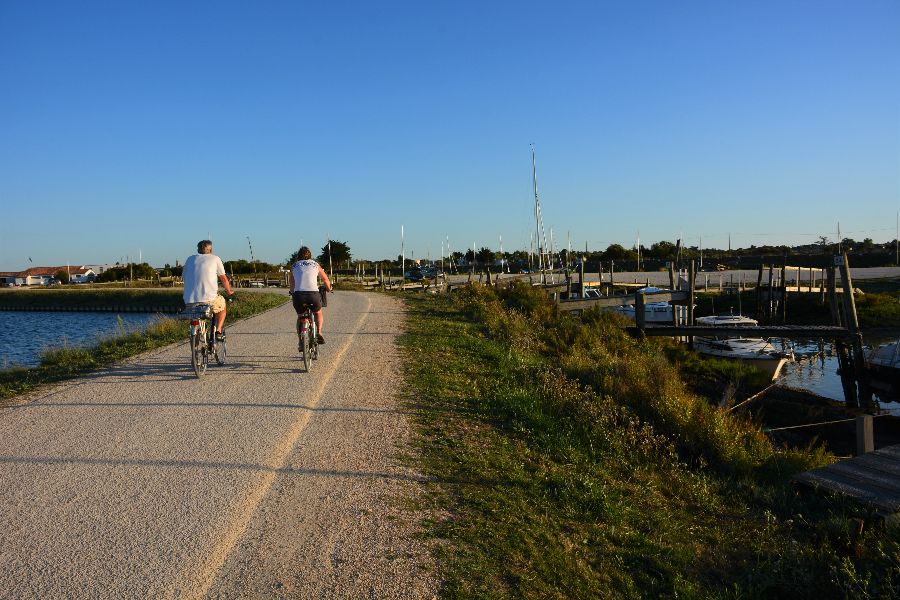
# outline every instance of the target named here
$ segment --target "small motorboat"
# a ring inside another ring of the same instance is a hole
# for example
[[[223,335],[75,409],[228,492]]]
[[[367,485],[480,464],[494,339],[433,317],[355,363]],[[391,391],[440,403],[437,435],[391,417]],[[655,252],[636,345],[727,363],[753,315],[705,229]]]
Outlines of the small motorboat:
[[[793,358],[793,351],[780,351],[766,339],[757,337],[728,335],[722,338],[710,337],[695,337],[694,342],[694,347],[700,354],[711,357],[745,361],[771,375],[772,380],[776,379],[785,363]],[[740,315],[729,315],[704,316],[696,319],[696,324],[700,326],[723,327],[740,327],[748,329],[748,334],[752,334],[752,329],[758,326],[758,322],[754,319]]]
[[[667,323],[671,324],[673,320],[673,306],[668,302],[646,302],[644,311],[646,323]],[[636,311],[634,304],[630,305],[616,307],[615,311],[628,318],[634,320]],[[669,291],[667,290],[651,286],[638,289],[637,292],[646,294],[650,294]],[[685,306],[679,306],[679,319],[684,322],[687,312]]]
[[[866,357],[868,367],[877,378],[895,384],[900,384],[900,339],[899,341],[873,348]]]

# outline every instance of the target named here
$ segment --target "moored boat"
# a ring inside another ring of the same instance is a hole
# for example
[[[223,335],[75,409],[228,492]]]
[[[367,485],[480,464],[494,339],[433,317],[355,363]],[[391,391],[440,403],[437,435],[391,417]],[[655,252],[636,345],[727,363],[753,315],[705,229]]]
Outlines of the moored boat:
[[[647,302],[645,305],[645,322],[650,323],[672,323],[673,319],[673,306],[668,302]],[[615,311],[630,319],[634,320],[636,311],[635,307],[632,303],[631,305],[616,307]],[[669,291],[656,287],[650,286],[638,289],[637,292],[648,294]],[[679,309],[679,316],[682,321],[686,318],[686,307],[681,306]]]
[[[773,380],[777,378],[783,366],[788,360],[793,358],[793,353],[780,351],[766,339],[756,337],[731,335],[723,338],[709,337],[695,337],[694,342],[694,348],[704,356],[744,361],[769,374]],[[718,315],[696,318],[696,324],[701,326],[722,327],[740,327],[748,329],[748,334],[752,334],[752,329],[758,325],[757,320],[741,315]]]
[[[900,339],[898,341],[875,348],[870,351],[866,358],[867,363],[870,370],[877,378],[891,383],[895,385],[900,384]]]

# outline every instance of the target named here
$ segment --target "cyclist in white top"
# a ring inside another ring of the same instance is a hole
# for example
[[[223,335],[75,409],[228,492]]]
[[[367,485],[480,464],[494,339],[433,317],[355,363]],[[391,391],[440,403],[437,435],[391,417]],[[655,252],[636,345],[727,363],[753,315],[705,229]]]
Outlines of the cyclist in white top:
[[[217,341],[224,339],[223,326],[226,315],[226,302],[223,296],[218,293],[218,282],[220,281],[230,297],[234,294],[224,270],[224,266],[220,258],[212,253],[212,242],[208,240],[201,240],[197,246],[198,253],[187,258],[184,265],[182,274],[184,286],[183,297],[185,304],[209,303],[215,316]]]
[[[299,260],[293,264],[290,274],[290,283],[292,302],[299,319],[299,315],[303,313],[306,305],[311,305],[318,330],[317,342],[324,345],[325,341],[322,335],[324,320],[322,309],[322,298],[318,284],[318,278],[322,279],[328,292],[332,290],[332,285],[325,271],[316,261],[312,260],[311,252],[308,247],[304,246],[299,249]]]

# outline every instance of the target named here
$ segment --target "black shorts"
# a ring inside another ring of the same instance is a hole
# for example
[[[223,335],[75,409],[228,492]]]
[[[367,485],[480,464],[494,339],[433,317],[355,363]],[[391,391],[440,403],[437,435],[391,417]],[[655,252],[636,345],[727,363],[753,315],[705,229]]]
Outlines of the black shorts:
[[[322,300],[320,292],[316,291],[294,291],[292,294],[292,302],[296,312],[300,314],[305,311],[307,305],[311,306],[314,313],[322,309]]]

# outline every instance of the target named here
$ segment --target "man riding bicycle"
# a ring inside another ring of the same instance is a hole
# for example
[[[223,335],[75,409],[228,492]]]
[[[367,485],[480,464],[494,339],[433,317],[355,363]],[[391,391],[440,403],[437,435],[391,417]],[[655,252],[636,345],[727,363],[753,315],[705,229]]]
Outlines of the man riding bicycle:
[[[203,240],[198,243],[197,248],[198,253],[187,258],[184,265],[182,274],[184,286],[183,299],[186,305],[200,303],[209,303],[215,316],[216,339],[220,341],[224,339],[223,327],[226,315],[226,302],[223,296],[218,293],[218,284],[220,280],[230,298],[234,294],[224,270],[224,266],[220,258],[212,253],[212,242],[208,240]]]
[[[311,250],[304,245],[299,251],[299,260],[293,264],[290,274],[290,286],[293,306],[298,315],[298,324],[301,315],[305,312],[306,306],[310,306],[313,312],[318,332],[317,338],[318,344],[324,344],[325,340],[322,335],[324,320],[322,309],[322,298],[318,284],[318,278],[322,279],[328,292],[332,290],[332,285],[325,271],[316,261],[312,260]]]

